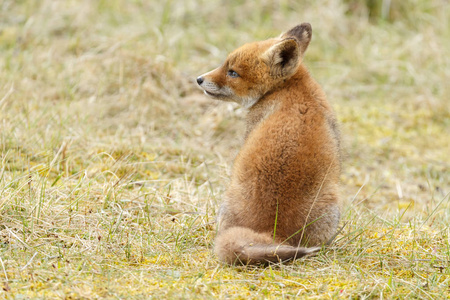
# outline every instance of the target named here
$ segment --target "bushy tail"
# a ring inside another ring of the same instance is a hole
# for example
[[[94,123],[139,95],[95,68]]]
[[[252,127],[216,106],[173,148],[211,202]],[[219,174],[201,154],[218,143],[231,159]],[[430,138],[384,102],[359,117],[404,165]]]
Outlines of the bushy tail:
[[[224,262],[230,264],[238,264],[251,265],[283,262],[297,259],[306,255],[313,254],[319,251],[321,247],[302,248],[304,247],[295,247],[287,245],[278,245],[274,243],[270,234],[258,233],[248,228],[240,227],[231,227],[220,233],[216,239],[215,248],[215,252],[219,259]]]

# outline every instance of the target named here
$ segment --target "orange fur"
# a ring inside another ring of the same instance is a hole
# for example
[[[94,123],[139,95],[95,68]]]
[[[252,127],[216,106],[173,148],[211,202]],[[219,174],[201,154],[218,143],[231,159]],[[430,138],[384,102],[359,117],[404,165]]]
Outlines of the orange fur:
[[[311,26],[304,22],[277,38],[245,45],[232,52],[222,66],[197,78],[198,83],[208,95],[218,99],[237,102],[248,108],[246,139],[234,163],[231,182],[219,212],[219,222],[215,250],[220,260],[230,264],[238,263],[253,264],[291,260],[318,251],[314,246],[320,246],[327,242],[336,231],[340,215],[338,188],[340,168],[340,151],[339,134],[335,115],[319,85],[313,79],[302,62],[302,58],[311,38]]]

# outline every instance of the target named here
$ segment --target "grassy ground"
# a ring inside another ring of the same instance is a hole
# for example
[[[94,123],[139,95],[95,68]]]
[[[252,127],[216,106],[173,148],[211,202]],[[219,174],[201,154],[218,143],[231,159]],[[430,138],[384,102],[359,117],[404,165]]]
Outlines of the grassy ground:
[[[409,0],[369,9],[360,1],[225,1],[88,1],[24,1],[2,0],[0,6],[0,298],[12,299],[168,298],[396,298],[438,299],[450,297],[450,206],[449,202],[450,66],[450,6],[446,0]],[[288,265],[263,268],[228,267],[218,263],[212,253],[215,212],[229,180],[229,168],[242,140],[244,110],[232,104],[215,102],[202,95],[193,82],[195,77],[219,65],[229,51],[243,43],[276,35],[305,20],[313,25],[313,38],[305,60],[314,77],[321,83],[341,122],[345,156],[342,178],[343,221],[346,225],[333,246],[312,257]]]

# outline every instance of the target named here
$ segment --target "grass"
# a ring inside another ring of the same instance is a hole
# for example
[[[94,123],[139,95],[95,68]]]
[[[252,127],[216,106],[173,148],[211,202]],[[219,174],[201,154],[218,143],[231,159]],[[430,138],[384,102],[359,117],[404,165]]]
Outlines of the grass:
[[[444,0],[410,0],[387,7],[373,9],[355,1],[228,1],[103,1],[6,1],[0,2],[0,244],[0,298],[12,299],[179,298],[405,298],[436,299],[450,297],[450,213],[449,194],[450,62],[450,7]],[[229,181],[231,163],[242,141],[245,111],[233,104],[215,102],[202,95],[193,82],[195,77],[219,65],[229,51],[246,42],[276,35],[305,20],[313,25],[313,39],[304,60],[314,77],[321,83],[341,122],[345,156],[342,178],[343,230],[332,246],[313,257],[287,265],[262,268],[228,267],[218,263],[211,250],[215,232],[215,213]]]

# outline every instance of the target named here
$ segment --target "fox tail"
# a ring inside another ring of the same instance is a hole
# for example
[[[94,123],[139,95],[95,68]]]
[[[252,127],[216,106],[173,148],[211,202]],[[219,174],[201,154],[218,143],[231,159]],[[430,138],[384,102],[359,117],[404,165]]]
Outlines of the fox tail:
[[[215,252],[219,259],[224,262],[231,265],[237,264],[250,265],[285,262],[297,259],[307,255],[315,254],[322,248],[316,247],[305,248],[279,244],[275,244],[270,233],[258,233],[251,229],[243,227],[231,227],[220,233],[216,239],[215,248]]]

